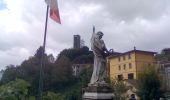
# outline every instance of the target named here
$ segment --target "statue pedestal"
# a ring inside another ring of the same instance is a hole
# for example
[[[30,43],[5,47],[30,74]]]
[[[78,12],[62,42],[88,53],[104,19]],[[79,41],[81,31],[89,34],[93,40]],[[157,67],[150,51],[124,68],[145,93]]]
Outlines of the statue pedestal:
[[[114,100],[114,94],[112,90],[109,86],[109,85],[105,83],[105,84],[90,85],[84,89],[84,93],[82,98],[84,99],[82,100]]]

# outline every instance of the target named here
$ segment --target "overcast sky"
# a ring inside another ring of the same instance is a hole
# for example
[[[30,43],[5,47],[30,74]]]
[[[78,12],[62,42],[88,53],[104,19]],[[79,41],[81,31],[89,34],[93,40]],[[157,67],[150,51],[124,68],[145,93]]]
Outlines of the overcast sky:
[[[57,24],[57,23],[50,19],[49,18],[48,26],[46,50],[48,54],[52,53],[56,57],[58,53],[62,50],[66,48],[71,48],[73,43],[73,34],[79,34],[84,41],[86,45],[90,47],[90,39],[92,32],[92,28],[94,24],[96,27],[96,31],[101,31],[105,34],[103,38],[106,44],[109,49],[113,48],[116,52],[125,52],[129,50],[132,50],[135,45],[138,50],[146,50],[150,51],[159,52],[164,48],[170,47],[170,0],[58,0],[59,7],[61,20],[61,25]],[[4,69],[6,65],[12,64],[16,65],[20,65],[23,60],[27,59],[31,56],[35,54],[35,52],[40,45],[42,45],[43,39],[45,19],[46,9],[46,5],[44,0],[0,0],[0,69]]]

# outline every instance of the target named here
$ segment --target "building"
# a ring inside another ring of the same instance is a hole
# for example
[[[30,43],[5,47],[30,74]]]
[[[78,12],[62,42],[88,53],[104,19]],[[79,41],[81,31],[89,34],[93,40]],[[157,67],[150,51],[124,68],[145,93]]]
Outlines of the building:
[[[170,90],[170,61],[159,61],[158,63],[160,67],[159,74],[160,80],[161,78],[162,87],[163,89]]]
[[[73,39],[74,44],[73,42],[73,48],[78,49],[76,48],[80,48],[80,44],[81,40],[80,35],[74,35],[74,41]]]
[[[0,80],[1,80],[4,72],[2,69],[0,72]]]
[[[137,50],[134,48],[135,49],[124,53],[121,53],[121,54],[114,56],[109,56],[108,59],[107,63],[108,63],[109,74],[111,79],[116,77],[120,79],[137,79],[138,75],[138,73],[140,73],[142,71],[143,65],[149,64],[153,64],[155,62],[154,55],[157,52],[153,52],[147,51]]]
[[[91,67],[93,67],[93,64],[73,64],[72,67],[74,77],[75,76],[79,76],[82,72],[82,71]]]
[[[170,48],[166,48],[162,50],[162,54],[166,55],[170,54]]]

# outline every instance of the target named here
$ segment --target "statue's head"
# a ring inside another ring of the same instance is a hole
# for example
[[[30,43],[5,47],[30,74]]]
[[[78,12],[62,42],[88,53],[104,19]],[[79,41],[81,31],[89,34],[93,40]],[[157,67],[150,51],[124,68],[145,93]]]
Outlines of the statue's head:
[[[101,39],[104,34],[102,34],[104,33],[100,31],[95,34],[98,35],[99,39]]]

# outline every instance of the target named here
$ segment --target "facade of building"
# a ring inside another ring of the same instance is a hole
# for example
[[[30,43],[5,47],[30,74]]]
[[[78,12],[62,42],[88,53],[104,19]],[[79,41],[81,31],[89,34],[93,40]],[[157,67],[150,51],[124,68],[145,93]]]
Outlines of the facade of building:
[[[170,48],[165,48],[162,50],[162,54],[168,55],[169,53],[170,55]]]
[[[147,64],[153,64],[155,61],[154,56],[155,52],[143,51],[134,49],[134,50],[129,51],[115,56],[109,56],[108,58],[108,62],[107,60],[109,71],[109,75],[111,79],[116,78],[116,77],[120,79],[137,79],[138,75],[142,70],[143,66]]]
[[[170,89],[170,63],[165,64],[162,66],[164,66],[165,76],[166,87],[169,91]]]
[[[0,81],[3,75],[4,71],[1,70],[0,73]]]
[[[74,77],[75,76],[79,76],[83,70],[84,70],[90,67],[93,67],[93,64],[73,64],[72,67]]]
[[[73,43],[73,48],[78,49],[76,48],[80,48],[80,46],[81,40],[80,35],[74,35],[74,36],[73,40],[74,38]]]
[[[160,70],[159,74],[162,84],[162,88],[168,90],[170,90],[170,61],[159,61],[158,63],[160,66],[160,68],[159,72]]]

